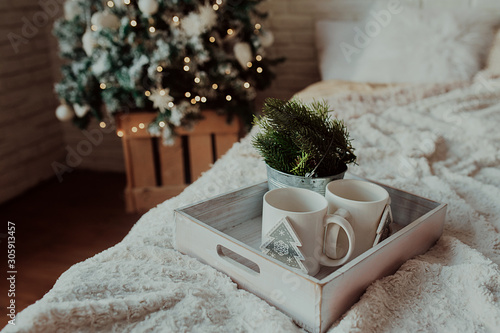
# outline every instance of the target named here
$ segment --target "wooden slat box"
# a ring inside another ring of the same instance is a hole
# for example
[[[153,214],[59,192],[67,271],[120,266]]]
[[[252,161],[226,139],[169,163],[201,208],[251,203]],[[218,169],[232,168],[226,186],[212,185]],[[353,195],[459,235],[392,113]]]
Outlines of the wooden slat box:
[[[155,119],[156,113],[140,113],[124,114],[117,117],[117,130],[121,131],[127,178],[127,185],[125,190],[126,212],[144,212],[169,198],[178,195],[187,186],[194,181],[205,171],[240,138],[242,126],[236,118],[229,124],[225,115],[220,115],[213,111],[203,111],[204,119],[197,123],[192,130],[177,129],[178,136],[173,146],[162,145],[161,138],[152,137],[147,130],[147,125]]]
[[[263,254],[259,248],[261,241],[261,216],[263,196],[268,189],[266,182],[218,196],[206,201],[180,208],[175,211],[176,221],[176,248],[181,252],[196,258],[229,275],[240,287],[257,295],[293,318],[297,324],[312,332],[325,332],[330,326],[337,319],[355,303],[370,284],[375,280],[394,273],[405,261],[428,250],[436,241],[442,233],[446,212],[446,204],[442,204],[387,186],[379,184],[388,190],[392,201],[391,206],[397,231],[385,240],[340,268],[323,267],[315,277],[293,270],[278,261]]]

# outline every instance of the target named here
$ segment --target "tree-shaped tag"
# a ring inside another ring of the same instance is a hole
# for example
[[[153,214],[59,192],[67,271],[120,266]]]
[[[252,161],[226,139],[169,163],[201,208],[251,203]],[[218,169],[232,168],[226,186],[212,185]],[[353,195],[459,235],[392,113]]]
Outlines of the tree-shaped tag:
[[[302,246],[301,242],[288,219],[284,217],[265,235],[263,244],[260,247],[263,253],[289,266],[303,271],[307,274],[307,270],[301,261],[305,259],[298,247]]]

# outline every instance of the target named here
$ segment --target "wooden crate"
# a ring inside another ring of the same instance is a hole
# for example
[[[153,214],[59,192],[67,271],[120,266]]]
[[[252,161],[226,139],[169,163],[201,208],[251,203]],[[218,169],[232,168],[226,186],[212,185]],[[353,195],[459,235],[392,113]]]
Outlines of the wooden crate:
[[[121,131],[123,148],[126,166],[127,184],[125,191],[126,207],[126,212],[144,212],[164,201],[179,194],[187,186],[194,181],[233,145],[241,136],[241,123],[235,119],[229,124],[225,115],[220,115],[213,111],[203,111],[204,119],[197,123],[192,130],[178,129],[178,135],[173,146],[162,145],[161,138],[152,137],[147,130],[147,126],[155,117],[156,113],[142,113],[124,114],[117,117],[117,130]]]
[[[322,267],[318,274],[310,276],[299,270],[295,270],[272,258],[263,254],[259,248],[261,241],[262,208],[263,196],[268,190],[267,183],[263,183],[244,188],[175,210],[176,234],[176,248],[183,253],[199,259],[230,276],[240,287],[257,295],[293,318],[298,325],[311,332],[323,333],[346,311],[354,304],[373,281],[393,273],[407,260],[428,250],[442,234],[446,211],[446,204],[439,203],[381,184],[390,193],[394,222],[393,233],[386,239],[341,267]],[[347,174],[345,178],[356,178]]]

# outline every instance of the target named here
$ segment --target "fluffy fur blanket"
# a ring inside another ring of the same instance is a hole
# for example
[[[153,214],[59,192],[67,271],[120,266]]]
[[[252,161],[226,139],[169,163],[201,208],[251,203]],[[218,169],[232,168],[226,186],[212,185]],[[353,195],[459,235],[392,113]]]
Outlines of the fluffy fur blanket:
[[[354,173],[449,205],[443,237],[428,252],[406,262],[395,274],[374,282],[358,302],[331,327],[330,332],[388,332],[442,331],[497,332],[500,326],[500,88],[500,79],[481,72],[472,83],[389,87],[382,89],[365,89],[359,92],[324,89],[321,94],[303,93],[302,98],[325,98],[335,109],[335,114],[344,119],[353,139],[360,165],[350,170]],[[236,188],[266,180],[265,166],[250,144],[250,137],[239,142],[203,176],[177,197],[167,201],[145,214],[121,243],[85,261],[75,265],[63,274],[49,293],[18,315],[15,327],[8,325],[3,332],[109,331],[126,332],[300,332],[290,318],[252,294],[237,288],[230,278],[214,269],[176,251],[173,246],[174,209]]]

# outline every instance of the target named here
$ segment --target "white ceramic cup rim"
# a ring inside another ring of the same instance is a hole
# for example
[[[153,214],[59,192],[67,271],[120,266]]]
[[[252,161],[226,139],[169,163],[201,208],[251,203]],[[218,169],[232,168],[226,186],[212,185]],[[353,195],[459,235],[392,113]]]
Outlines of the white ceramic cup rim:
[[[321,211],[327,209],[328,205],[328,201],[322,195],[311,190],[299,188],[293,188],[280,188],[274,189],[269,191],[264,194],[264,202],[272,208],[278,211],[296,214],[307,214],[316,213]],[[305,211],[297,211],[281,208],[273,201],[275,195],[278,199],[280,197],[282,192],[287,192],[294,193],[303,197],[306,196],[312,196],[318,199],[317,200],[318,208]],[[321,207],[318,206],[321,205]]]
[[[388,200],[390,194],[384,188],[380,186],[366,181],[354,179],[342,179],[340,180],[335,180],[329,183],[326,188],[326,192],[332,195],[345,201],[363,205],[383,202]],[[352,186],[362,187],[366,189],[366,188],[370,188],[371,192],[376,194],[379,199],[373,200],[358,200],[347,198],[344,195],[336,193],[339,187],[343,187],[344,186],[349,186],[352,190]],[[345,185],[347,183],[350,185]]]

